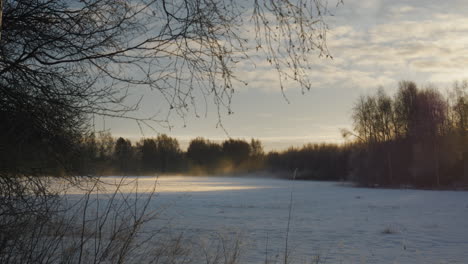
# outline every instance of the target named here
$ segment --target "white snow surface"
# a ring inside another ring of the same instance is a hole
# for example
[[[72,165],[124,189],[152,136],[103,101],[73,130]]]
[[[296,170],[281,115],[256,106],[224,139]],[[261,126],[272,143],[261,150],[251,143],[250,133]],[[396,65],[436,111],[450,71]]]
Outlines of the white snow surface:
[[[158,195],[153,199],[149,210],[160,211],[159,219],[146,228],[161,228],[157,225],[164,225],[174,234],[183,232],[184,236],[208,239],[219,235],[231,237],[240,235],[242,244],[241,263],[264,263],[266,257],[273,263],[282,263],[284,259],[286,230],[288,222],[288,210],[292,192],[292,210],[288,243],[290,263],[310,263],[316,256],[320,256],[320,263],[468,263],[468,191],[441,191],[398,189],[378,189],[358,188],[337,182],[293,181],[265,178],[233,177],[163,176],[165,177],[129,177],[126,181],[138,179],[138,188],[141,193],[148,192],[157,180],[156,191]],[[120,181],[121,177],[105,177],[102,181],[109,182]],[[68,195],[78,194],[71,190]],[[128,191],[123,187],[122,192]]]

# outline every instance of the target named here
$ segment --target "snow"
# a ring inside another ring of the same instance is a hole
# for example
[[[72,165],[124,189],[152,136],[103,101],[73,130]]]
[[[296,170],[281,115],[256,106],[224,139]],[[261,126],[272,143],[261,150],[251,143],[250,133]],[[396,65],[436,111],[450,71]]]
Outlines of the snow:
[[[286,229],[288,222],[288,209],[292,192],[292,212],[288,246],[291,263],[309,263],[319,255],[321,263],[468,263],[468,191],[445,191],[378,189],[357,188],[335,182],[293,181],[266,178],[228,177],[168,177],[138,177],[138,190],[142,193],[150,191],[157,180],[156,191],[158,195],[152,202],[149,210],[160,212],[158,219],[149,228],[157,228],[161,225],[168,226],[172,233],[182,233],[187,237],[192,237],[201,240],[209,240],[216,236],[241,237],[242,247],[240,263],[264,263],[266,256],[273,262],[283,263],[284,255]],[[124,180],[131,183],[122,188],[122,192],[134,190],[135,178],[131,177]],[[109,183],[121,181],[120,177],[107,177],[102,180]],[[80,192],[69,190],[69,196]]]

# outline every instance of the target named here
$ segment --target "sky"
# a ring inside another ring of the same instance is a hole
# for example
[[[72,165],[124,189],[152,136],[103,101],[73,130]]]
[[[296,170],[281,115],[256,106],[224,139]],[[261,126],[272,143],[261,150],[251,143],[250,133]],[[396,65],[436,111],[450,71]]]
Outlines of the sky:
[[[346,0],[336,9],[331,3],[333,15],[326,18],[329,28],[327,44],[333,59],[319,58],[313,53],[311,59],[314,66],[307,72],[312,84],[311,90],[304,93],[297,87],[285,87],[286,100],[279,87],[277,74],[274,69],[259,67],[254,72],[245,64],[236,67],[237,75],[250,85],[237,87],[232,102],[233,115],[222,115],[223,129],[217,125],[218,119],[216,108],[210,105],[200,118],[189,112],[184,121],[177,119],[173,120],[171,129],[156,126],[155,130],[145,129],[141,130],[135,122],[127,120],[104,119],[96,121],[96,130],[109,129],[113,135],[125,137],[135,141],[142,137],[153,137],[162,132],[179,139],[182,148],[186,147],[190,139],[199,136],[214,140],[224,140],[230,137],[246,139],[257,138],[263,142],[265,150],[283,150],[290,146],[298,146],[312,142],[342,142],[340,128],[352,129],[351,113],[353,105],[359,96],[373,93],[382,86],[388,94],[394,94],[400,80],[412,80],[423,86],[434,85],[443,92],[450,88],[454,81],[468,79],[468,1],[464,0],[389,0],[385,1],[373,0]],[[141,112],[164,111],[158,107],[161,98],[148,94],[144,99],[147,104]]]

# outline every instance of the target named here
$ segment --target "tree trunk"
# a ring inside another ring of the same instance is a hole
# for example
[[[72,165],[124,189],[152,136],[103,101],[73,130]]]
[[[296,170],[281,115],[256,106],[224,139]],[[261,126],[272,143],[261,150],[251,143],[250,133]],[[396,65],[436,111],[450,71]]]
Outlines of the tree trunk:
[[[390,185],[393,185],[393,176],[392,163],[390,151],[387,150],[387,161],[389,173]]]
[[[3,10],[4,0],[0,0],[0,39],[1,41],[2,26]]]
[[[437,187],[440,187],[440,181],[439,166],[439,162],[438,145],[437,138],[436,138],[434,143],[434,147],[435,167],[435,171]]]

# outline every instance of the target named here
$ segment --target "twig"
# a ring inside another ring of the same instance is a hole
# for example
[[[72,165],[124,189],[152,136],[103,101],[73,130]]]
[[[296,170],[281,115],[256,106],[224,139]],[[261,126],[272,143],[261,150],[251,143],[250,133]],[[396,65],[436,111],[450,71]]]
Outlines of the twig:
[[[289,206],[289,210],[287,228],[286,232],[285,247],[284,264],[287,264],[288,262],[288,243],[290,227],[291,217],[292,212],[293,194],[293,188],[294,186],[292,182],[291,187],[290,197]],[[294,171],[293,178],[293,183],[295,179],[297,172],[297,167]]]

